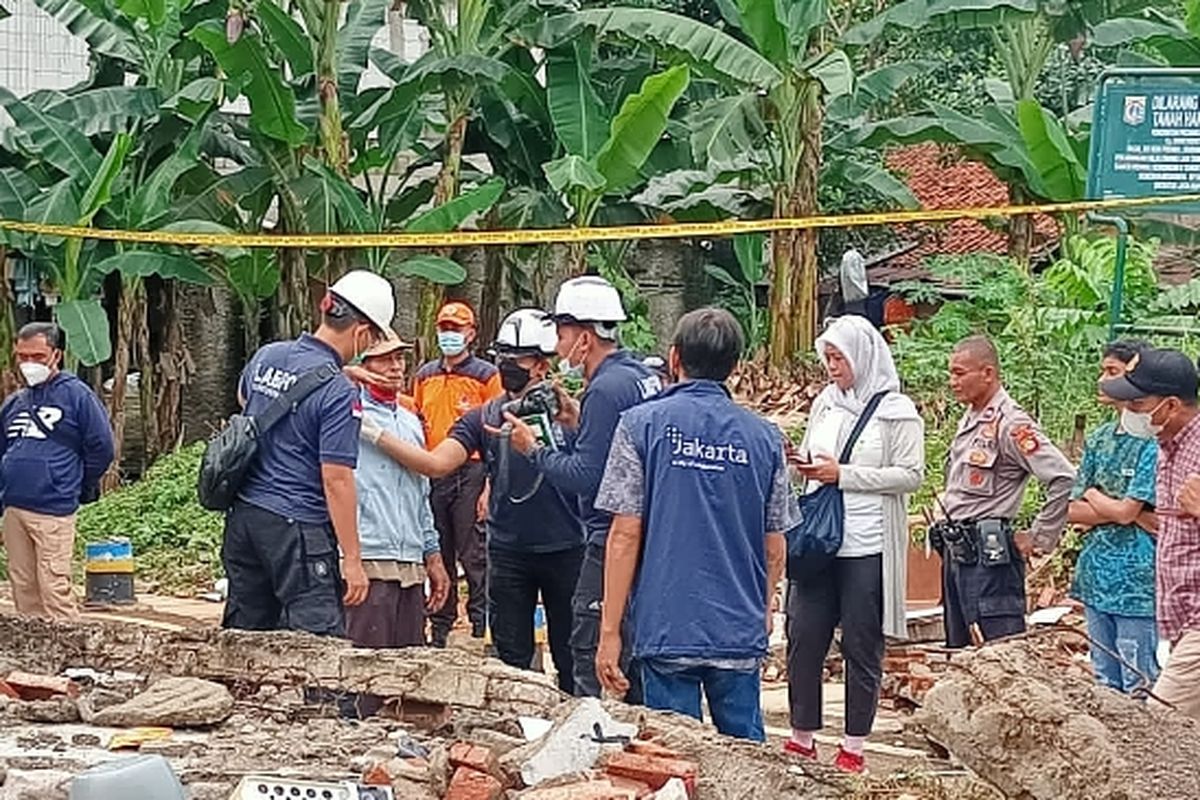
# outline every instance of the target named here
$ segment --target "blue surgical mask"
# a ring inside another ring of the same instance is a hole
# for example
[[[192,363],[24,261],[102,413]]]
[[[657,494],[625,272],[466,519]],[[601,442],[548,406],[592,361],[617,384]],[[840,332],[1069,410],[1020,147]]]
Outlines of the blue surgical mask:
[[[440,350],[445,356],[452,357],[459,355],[466,349],[466,335],[458,331],[438,331],[438,345]]]

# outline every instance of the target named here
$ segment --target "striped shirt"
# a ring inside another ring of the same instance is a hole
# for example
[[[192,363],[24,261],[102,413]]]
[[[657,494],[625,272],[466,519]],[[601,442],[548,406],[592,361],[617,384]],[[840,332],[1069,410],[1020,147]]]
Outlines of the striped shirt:
[[[1187,631],[1200,631],[1200,519],[1180,512],[1178,498],[1187,477],[1200,472],[1200,414],[1196,414],[1170,441],[1161,441],[1157,475],[1157,488],[1159,529],[1156,578],[1158,619],[1162,635],[1173,644]]]

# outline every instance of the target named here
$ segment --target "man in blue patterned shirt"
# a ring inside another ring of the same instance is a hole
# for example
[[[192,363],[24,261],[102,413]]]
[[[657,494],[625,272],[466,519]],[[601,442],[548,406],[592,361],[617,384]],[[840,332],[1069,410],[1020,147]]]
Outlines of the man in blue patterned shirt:
[[[1071,594],[1085,605],[1089,635],[1094,643],[1090,655],[1098,683],[1128,693],[1145,680],[1149,689],[1160,671],[1156,660],[1154,507],[1155,503],[1155,472],[1159,446],[1154,438],[1142,438],[1117,422],[1103,424],[1088,437],[1069,508],[1069,521],[1086,529],[1083,547],[1077,562]],[[1133,341],[1117,341],[1106,346],[1101,363],[1101,381],[1121,377],[1147,345]],[[1100,401],[1107,405],[1121,405],[1101,394]]]

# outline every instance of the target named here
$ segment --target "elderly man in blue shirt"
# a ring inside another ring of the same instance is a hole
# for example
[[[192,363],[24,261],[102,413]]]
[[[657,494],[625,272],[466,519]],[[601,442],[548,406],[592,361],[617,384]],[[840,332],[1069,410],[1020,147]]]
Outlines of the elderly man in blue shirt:
[[[424,427],[411,400],[399,393],[406,367],[405,352],[409,345],[392,335],[365,351],[361,367],[348,368],[349,375],[360,383],[362,407],[361,446],[355,476],[358,499],[358,519],[363,565],[370,584],[365,602],[347,610],[347,634],[358,646],[388,648],[425,645],[425,613],[441,607],[449,592],[449,579],[443,560],[429,500],[430,480],[403,467],[393,456],[399,441],[425,447]],[[430,587],[429,597],[424,596],[427,579]]]

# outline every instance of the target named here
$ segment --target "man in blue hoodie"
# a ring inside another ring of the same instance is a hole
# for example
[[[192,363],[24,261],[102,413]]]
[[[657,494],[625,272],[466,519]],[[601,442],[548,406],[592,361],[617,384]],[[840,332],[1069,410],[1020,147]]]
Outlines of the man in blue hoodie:
[[[78,615],[70,577],[75,534],[75,515],[82,497],[95,496],[101,477],[113,461],[114,447],[107,413],[91,389],[75,375],[60,369],[63,356],[62,332],[56,324],[39,322],[26,325],[18,333],[14,354],[26,387],[10,396],[0,408],[0,422],[6,435],[0,440],[0,503],[3,507],[3,537],[17,613],[67,620]]]
[[[586,380],[586,388],[578,403],[559,390],[562,411],[557,421],[574,434],[562,450],[542,446],[530,427],[510,415],[512,447],[527,456],[550,484],[562,492],[578,495],[581,515],[585,524],[587,541],[573,601],[573,628],[571,644],[574,657],[576,695],[599,697],[601,688],[593,667],[599,638],[606,538],[613,515],[594,506],[620,413],[659,393],[662,384],[656,373],[618,344],[618,325],[626,318],[617,289],[599,276],[583,276],[566,281],[560,288],[555,304],[560,368],[567,377]],[[626,696],[628,702],[638,702],[636,685]]]

